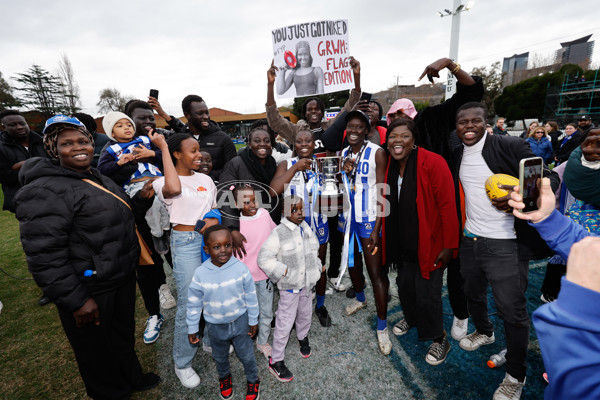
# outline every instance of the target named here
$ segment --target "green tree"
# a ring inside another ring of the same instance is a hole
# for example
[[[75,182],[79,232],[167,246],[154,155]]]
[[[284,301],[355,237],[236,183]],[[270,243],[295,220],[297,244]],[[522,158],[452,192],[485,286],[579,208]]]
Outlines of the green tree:
[[[106,88],[99,92],[99,100],[97,104],[100,113],[106,113],[110,111],[116,111],[125,112],[125,106],[127,102],[133,99],[133,96],[122,95],[118,89],[112,88]]]
[[[17,74],[13,79],[22,86],[13,88],[23,93],[23,104],[30,109],[39,111],[48,118],[58,113],[65,113],[67,108],[63,100],[64,89],[61,80],[38,65],[35,64],[24,73]]]
[[[523,120],[529,118],[533,118],[542,119],[543,115],[547,88],[550,86],[556,86],[562,83],[565,73],[571,75],[582,74],[583,70],[580,66],[572,64],[567,64],[561,67],[559,71],[552,73],[548,73],[522,81],[514,85],[506,87],[501,95],[494,102],[496,112],[500,115],[504,116],[509,120]]]
[[[348,91],[340,91],[314,96],[319,98],[325,103],[325,108],[336,107],[343,107],[345,103],[348,99],[349,95]],[[307,97],[295,97],[291,112],[296,115],[300,119],[305,119],[301,112],[302,108],[302,104],[306,101]]]
[[[484,66],[473,68],[470,74],[472,75],[481,77],[483,82],[484,90],[484,94],[482,99],[482,103],[485,104],[489,111],[489,115],[495,115],[495,110],[494,101],[502,94],[502,85],[503,75],[500,62],[499,61],[492,64],[489,69]]]
[[[63,89],[63,101],[69,114],[75,113],[81,110],[80,106],[80,93],[79,86],[75,80],[73,67],[69,59],[64,53],[59,61],[59,76]]]
[[[13,95],[13,89],[9,84],[3,77],[0,71],[0,111],[21,106],[21,102]]]

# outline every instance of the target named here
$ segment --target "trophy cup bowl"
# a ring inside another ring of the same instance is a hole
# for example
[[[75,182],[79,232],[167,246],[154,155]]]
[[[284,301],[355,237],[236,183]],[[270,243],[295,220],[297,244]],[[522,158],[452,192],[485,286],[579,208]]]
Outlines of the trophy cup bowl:
[[[338,181],[338,177],[342,170],[342,158],[337,156],[332,157],[326,157],[314,158],[312,168],[319,177],[319,189],[317,205],[320,213],[329,217],[337,215],[343,208],[343,195],[344,191],[342,186]]]

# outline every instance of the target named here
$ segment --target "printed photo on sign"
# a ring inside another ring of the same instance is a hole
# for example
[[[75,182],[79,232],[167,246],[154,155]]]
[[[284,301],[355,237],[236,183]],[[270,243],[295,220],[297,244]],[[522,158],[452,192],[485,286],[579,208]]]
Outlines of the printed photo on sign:
[[[347,20],[328,20],[298,24],[276,29],[272,31],[274,63],[278,70],[275,84],[277,95],[281,98],[292,98],[334,92],[354,88],[354,80],[349,57],[348,24]]]

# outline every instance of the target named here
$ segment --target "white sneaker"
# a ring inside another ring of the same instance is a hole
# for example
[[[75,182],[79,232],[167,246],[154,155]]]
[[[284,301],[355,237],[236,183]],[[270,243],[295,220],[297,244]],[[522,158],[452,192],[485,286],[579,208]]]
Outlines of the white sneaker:
[[[175,371],[176,375],[179,379],[184,387],[189,388],[193,388],[197,387],[200,383],[200,378],[197,374],[192,367],[185,368],[179,369],[175,366]]]
[[[520,382],[515,378],[510,375],[511,374],[506,373],[504,379],[495,392],[494,391],[493,400],[519,400],[524,386],[526,381],[526,379],[522,382]]]
[[[381,353],[386,356],[389,355],[392,349],[392,344],[389,337],[388,329],[387,327],[383,330],[377,330],[377,332],[378,346]]]
[[[367,302],[361,302],[355,299],[353,299],[349,305],[345,308],[345,312],[346,316],[349,316],[354,314],[367,306]]]
[[[451,330],[451,334],[452,338],[458,341],[462,339],[467,336],[468,324],[468,318],[464,319],[460,319],[455,316],[453,320],[453,322]]]
[[[338,280],[338,278],[329,278],[328,282],[336,291],[341,292],[346,290],[346,286],[342,283],[340,281],[339,285],[336,284]]]
[[[164,321],[163,315],[160,314],[151,316],[147,319],[145,333],[144,331],[143,339],[144,343],[149,344],[155,343],[160,334],[161,328]]]
[[[459,343],[459,346],[463,349],[467,351],[472,351],[477,350],[480,346],[491,344],[495,342],[495,336],[493,333],[491,337],[480,333],[476,331],[462,338]]]
[[[160,305],[162,309],[170,309],[175,307],[176,305],[176,301],[171,293],[169,286],[166,284],[164,284],[160,286],[159,291],[159,295]]]

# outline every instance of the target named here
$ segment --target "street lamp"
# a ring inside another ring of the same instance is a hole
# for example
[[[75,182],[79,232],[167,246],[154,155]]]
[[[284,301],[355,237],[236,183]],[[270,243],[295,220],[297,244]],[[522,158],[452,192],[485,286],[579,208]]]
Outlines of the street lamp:
[[[470,0],[464,5],[462,4],[462,0],[453,0],[453,11],[446,9],[445,8],[443,13],[438,11],[437,14],[442,18],[449,16],[452,16],[449,58],[456,62],[458,55],[458,50],[460,27],[460,14],[465,11],[468,11],[473,5],[474,1]],[[454,77],[449,71],[448,73],[446,92],[446,98],[450,98],[456,91],[456,85]]]

